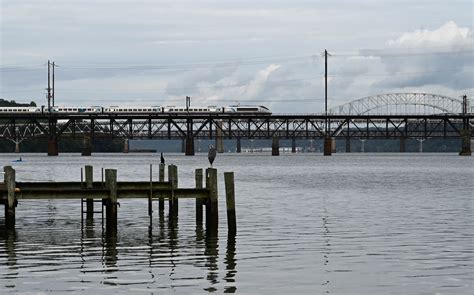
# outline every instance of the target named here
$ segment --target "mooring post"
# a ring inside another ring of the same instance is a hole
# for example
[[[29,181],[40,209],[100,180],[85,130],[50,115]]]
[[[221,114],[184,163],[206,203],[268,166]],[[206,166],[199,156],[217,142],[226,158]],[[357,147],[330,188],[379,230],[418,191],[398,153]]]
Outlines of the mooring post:
[[[153,183],[152,176],[152,164],[150,164],[149,167],[149,171],[150,189],[148,199],[148,214],[151,218],[152,214],[152,210],[153,212],[152,206],[152,202],[153,192],[152,187]]]
[[[15,175],[15,170],[10,166],[4,166],[4,182],[6,186],[7,190],[7,199],[5,203],[5,224],[6,228],[15,228],[15,208],[16,204],[15,193],[16,184]]]
[[[202,226],[203,216],[203,202],[201,198],[196,198],[195,207],[196,205],[196,226]],[[195,172],[195,185],[197,189],[199,189],[203,188],[203,170],[201,169],[196,169]]]
[[[225,187],[226,193],[227,218],[228,224],[228,231],[229,235],[235,235],[237,230],[236,223],[235,200],[234,172],[224,172]]]
[[[274,135],[272,138],[272,156],[279,156],[279,139],[277,135]]]
[[[206,228],[208,232],[217,232],[218,226],[218,197],[217,174],[217,169],[213,168],[207,168],[206,171],[206,186],[209,190],[209,197],[206,203]]]
[[[178,216],[178,200],[175,196],[174,190],[178,187],[178,175],[177,166],[175,165],[169,165],[168,168],[168,179],[171,183],[172,189],[171,195],[169,199],[169,216],[176,217]]]
[[[85,175],[86,189],[90,189],[93,188],[93,166],[89,165],[85,165]],[[94,204],[94,200],[90,198],[86,198],[86,218],[88,219],[93,218]]]
[[[112,230],[116,229],[117,225],[117,170],[113,169],[106,169],[105,172],[106,187],[109,191],[109,197],[106,203],[106,224],[107,228]]]
[[[160,164],[159,167],[159,182],[164,182],[165,180],[165,164]],[[163,212],[164,210],[164,200],[161,195],[159,199],[159,212]]]

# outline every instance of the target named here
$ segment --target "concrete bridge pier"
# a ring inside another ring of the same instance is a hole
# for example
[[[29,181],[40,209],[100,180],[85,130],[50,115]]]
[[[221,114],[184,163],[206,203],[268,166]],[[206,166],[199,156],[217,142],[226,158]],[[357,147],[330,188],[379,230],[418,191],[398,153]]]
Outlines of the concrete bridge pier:
[[[399,152],[401,153],[405,153],[406,151],[406,137],[402,136],[401,138],[400,136],[400,145]]]
[[[125,138],[124,141],[123,149],[123,153],[129,153],[129,139],[127,138]]]
[[[241,153],[241,139],[239,136],[237,139],[236,147],[236,151],[237,153]]]
[[[336,138],[332,137],[331,140],[331,151],[332,153],[336,153]]]
[[[48,139],[47,148],[47,155],[50,156],[58,156],[59,149],[58,148],[58,143],[57,139],[53,138],[49,138],[51,139]]]
[[[15,153],[20,153],[20,142],[16,141],[15,142]]]
[[[195,155],[194,144],[194,138],[192,136],[188,135],[185,140],[185,155],[188,156],[193,156]]]
[[[215,123],[217,124],[216,131],[215,144],[217,152],[220,153],[224,153],[224,139],[222,135],[222,123],[223,122],[219,121]]]
[[[332,148],[333,142],[331,136],[327,135],[324,139],[324,156],[331,156],[332,154]]]
[[[274,135],[272,138],[272,156],[279,156],[279,140],[278,136]]]
[[[291,153],[296,153],[296,140],[293,136],[292,141]]]
[[[350,138],[346,138],[345,147],[345,151],[346,153],[350,153],[351,151],[351,143]]]
[[[92,145],[90,136],[84,136],[83,139],[83,145],[81,155],[84,156],[91,156],[92,152]]]
[[[427,139],[419,138],[417,140],[419,143],[419,152],[422,153],[423,151],[423,142]]]
[[[465,129],[464,129],[460,131],[461,139],[461,150],[459,154],[459,155],[464,156],[470,156],[472,155],[471,146],[471,130]]]
[[[363,153],[365,153],[365,143],[366,139],[359,139],[361,142],[361,148],[360,152]]]

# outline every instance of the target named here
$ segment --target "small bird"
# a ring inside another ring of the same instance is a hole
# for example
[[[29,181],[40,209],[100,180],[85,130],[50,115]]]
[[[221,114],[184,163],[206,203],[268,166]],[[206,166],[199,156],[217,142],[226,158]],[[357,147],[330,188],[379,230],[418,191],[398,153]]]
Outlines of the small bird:
[[[163,156],[163,153],[161,153],[160,160],[161,164],[165,164],[165,160]]]
[[[216,157],[217,152],[216,151],[215,147],[213,145],[209,145],[208,159],[211,165],[211,169],[213,164],[213,163]]]

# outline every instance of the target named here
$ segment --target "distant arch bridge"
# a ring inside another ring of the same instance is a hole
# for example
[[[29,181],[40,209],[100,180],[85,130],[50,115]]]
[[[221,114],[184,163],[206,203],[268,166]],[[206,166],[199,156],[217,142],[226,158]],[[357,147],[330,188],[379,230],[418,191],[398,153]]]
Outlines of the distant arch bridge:
[[[425,93],[390,93],[388,94],[383,94],[366,97],[343,104],[330,109],[328,114],[335,115],[428,115],[444,113],[447,114],[457,114],[462,113],[463,107],[463,100],[441,95]],[[469,110],[469,106],[466,108]]]

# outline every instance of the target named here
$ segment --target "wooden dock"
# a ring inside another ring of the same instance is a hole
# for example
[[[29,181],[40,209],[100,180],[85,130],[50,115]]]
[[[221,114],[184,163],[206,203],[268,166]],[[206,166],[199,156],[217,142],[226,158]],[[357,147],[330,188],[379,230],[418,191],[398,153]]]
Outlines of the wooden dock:
[[[207,168],[204,175],[203,169],[195,169],[195,178],[196,184],[194,188],[178,188],[178,168],[174,165],[168,165],[168,180],[165,182],[165,171],[167,167],[163,164],[159,164],[159,181],[153,181],[153,168],[150,164],[150,179],[146,181],[117,181],[117,170],[113,169],[102,170],[102,179],[98,181],[93,181],[93,166],[85,166],[85,178],[81,168],[81,181],[75,182],[16,182],[16,171],[10,166],[4,166],[4,182],[0,184],[0,203],[5,205],[5,224],[7,228],[15,228],[15,212],[19,201],[36,200],[54,200],[61,199],[81,201],[81,219],[85,212],[88,218],[92,218],[94,212],[94,204],[98,203],[105,208],[107,229],[116,229],[117,223],[117,216],[119,200],[124,199],[148,199],[148,215],[152,218],[154,200],[159,202],[159,212],[163,211],[165,207],[165,200],[168,200],[169,213],[170,219],[178,216],[178,200],[192,198],[196,200],[196,225],[201,226],[203,219],[203,207],[206,208],[206,230],[217,232],[218,224],[218,204],[217,169]],[[236,234],[234,183],[233,172],[225,172],[227,214],[229,233]],[[202,186],[205,179],[205,187]]]

